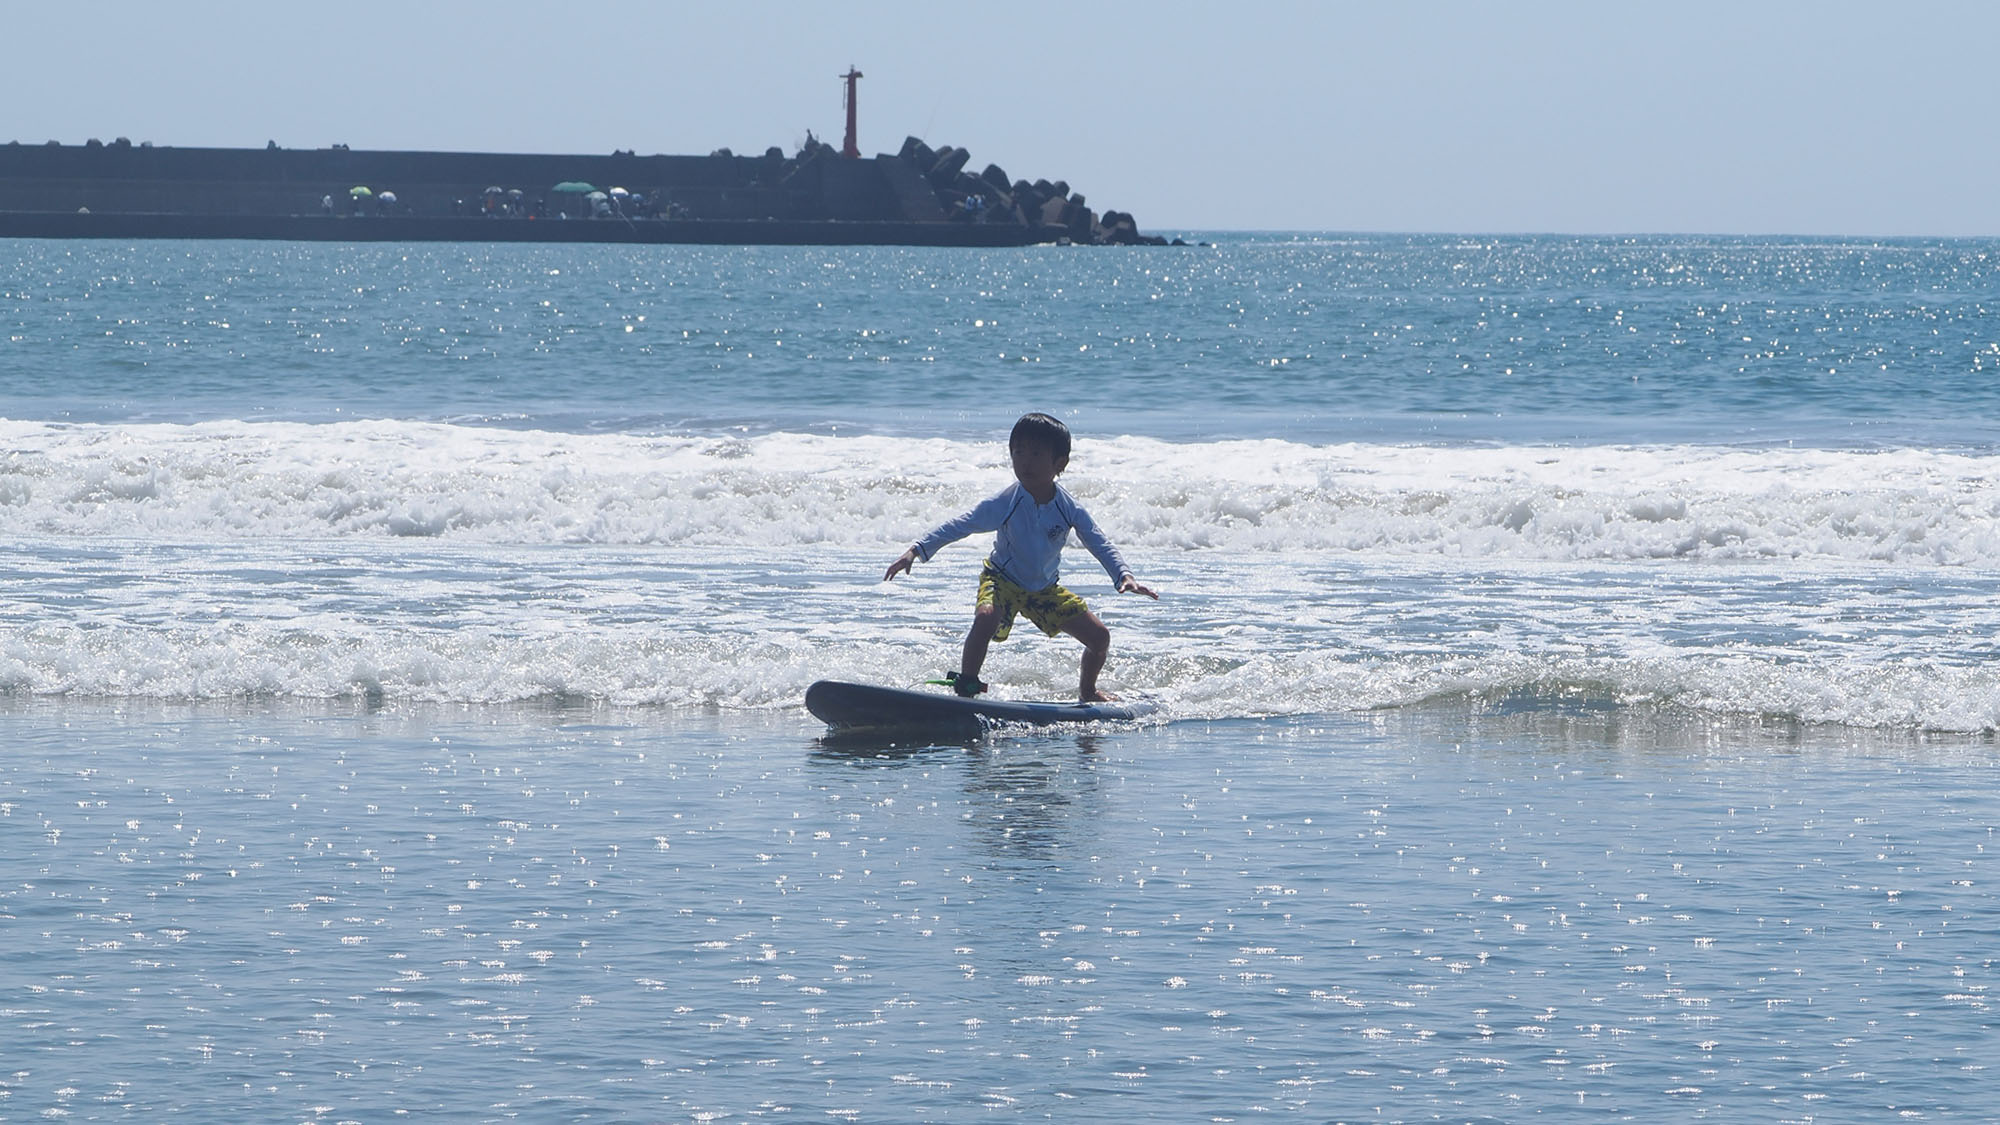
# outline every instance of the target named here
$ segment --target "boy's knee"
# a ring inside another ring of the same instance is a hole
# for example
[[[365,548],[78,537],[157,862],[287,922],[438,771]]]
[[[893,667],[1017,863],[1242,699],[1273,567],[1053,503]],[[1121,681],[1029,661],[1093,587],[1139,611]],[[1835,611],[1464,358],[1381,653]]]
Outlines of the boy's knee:
[[[1095,652],[1107,651],[1110,643],[1110,634],[1107,627],[1093,617],[1086,617],[1074,621],[1068,631],[1088,649]]]

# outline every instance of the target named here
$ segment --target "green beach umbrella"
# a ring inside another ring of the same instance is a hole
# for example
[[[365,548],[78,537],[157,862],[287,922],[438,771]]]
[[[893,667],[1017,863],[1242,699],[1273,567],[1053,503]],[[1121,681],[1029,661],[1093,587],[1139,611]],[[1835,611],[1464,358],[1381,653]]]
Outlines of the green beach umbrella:
[[[359,197],[362,196],[371,196],[374,194],[371,189],[365,186],[355,186],[350,189],[350,195]]]
[[[580,181],[565,181],[555,185],[552,190],[556,192],[587,193],[597,190],[591,183]]]

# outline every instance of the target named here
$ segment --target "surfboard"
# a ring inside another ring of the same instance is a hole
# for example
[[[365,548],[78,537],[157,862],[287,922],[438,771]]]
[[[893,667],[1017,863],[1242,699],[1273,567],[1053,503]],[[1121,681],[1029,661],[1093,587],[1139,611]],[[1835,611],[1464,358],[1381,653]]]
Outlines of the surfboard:
[[[810,712],[836,730],[917,730],[957,734],[978,734],[1001,722],[1040,725],[1133,719],[1155,711],[1155,706],[1142,700],[1094,703],[1045,701],[1017,701],[961,697],[945,691],[918,691],[835,681],[817,681],[806,690],[805,705]]]

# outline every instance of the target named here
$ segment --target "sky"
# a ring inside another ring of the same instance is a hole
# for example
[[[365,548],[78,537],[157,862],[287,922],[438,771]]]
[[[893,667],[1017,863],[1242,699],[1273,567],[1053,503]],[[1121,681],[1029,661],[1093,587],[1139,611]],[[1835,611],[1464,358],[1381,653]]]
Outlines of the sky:
[[[417,0],[404,4],[121,0],[65,5],[4,0],[9,62],[0,72],[0,143],[128,139],[181,146],[403,149],[571,153],[795,150],[809,132],[837,145],[844,125],[840,73],[858,67],[861,151],[896,152],[906,135],[969,149],[975,169],[996,162],[1013,178],[1065,180],[1095,208],[1131,211],[1144,231],[1275,230],[1495,233],[1678,233],[1879,236],[2000,234],[2000,84],[1991,77],[2000,3],[1751,0],[1443,2],[1072,0],[1022,5],[705,0],[701,3]]]

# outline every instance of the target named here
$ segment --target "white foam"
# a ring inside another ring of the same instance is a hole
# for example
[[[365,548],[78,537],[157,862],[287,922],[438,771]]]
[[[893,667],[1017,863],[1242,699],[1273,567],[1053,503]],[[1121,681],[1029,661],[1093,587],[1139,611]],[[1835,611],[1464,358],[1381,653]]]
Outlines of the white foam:
[[[0,691],[39,696],[221,700],[255,697],[461,703],[567,700],[633,706],[795,709],[807,683],[825,677],[909,685],[944,668],[955,656],[959,614],[941,610],[933,628],[907,627],[894,637],[863,627],[760,635],[702,625],[493,628],[469,623],[452,630],[416,630],[400,619],[287,627],[269,623],[232,627],[50,625],[32,629],[0,627]],[[2000,691],[1987,669],[1931,660],[1885,663],[1851,659],[1794,660],[1693,651],[1669,655],[1441,654],[1431,657],[1365,657],[1308,648],[1190,652],[1173,636],[1146,636],[1147,623],[1132,615],[1123,622],[1107,684],[1161,703],[1164,719],[1219,719],[1337,713],[1455,701],[1480,707],[1525,697],[1557,705],[1678,707],[1700,712],[1897,729],[1974,732],[2000,729]],[[1006,697],[1061,698],[1073,690],[1077,655],[1071,645],[1026,636],[997,650],[986,673]]]
[[[646,706],[794,709],[806,683],[823,676],[908,684],[954,662],[980,546],[960,544],[893,585],[879,581],[888,561],[916,535],[1009,479],[1001,445],[798,434],[720,437],[561,434],[420,423],[227,424],[177,426],[0,424],[0,524],[14,562],[0,577],[0,690],[40,696],[224,699],[257,695],[481,703],[557,698]],[[1079,443],[1068,477],[1163,601],[1113,596],[1085,555],[1073,554],[1068,579],[1114,627],[1110,686],[1154,697],[1170,719],[1286,715],[1522,697],[1912,729],[2000,730],[2000,691],[1988,671],[2000,624],[2000,458],[1931,451],[1756,450],[1702,446],[1460,448],[1243,442],[1188,445],[1115,437]],[[1025,631],[993,653],[987,677],[1015,696],[1059,697],[1075,689],[1075,646]]]
[[[909,539],[1009,480],[999,444],[793,434],[733,438],[571,434],[390,421],[323,425],[230,423],[101,426],[0,422],[0,534],[144,537],[178,540],[420,537],[473,543],[856,546]],[[1374,555],[1528,559],[1829,559],[1920,565],[2000,566],[2000,456],[1908,449],[1883,451],[1685,446],[1628,446],[1468,448],[1263,441],[1178,444],[1126,437],[1081,442],[1066,481],[1122,543],[1151,552],[1344,552]]]

